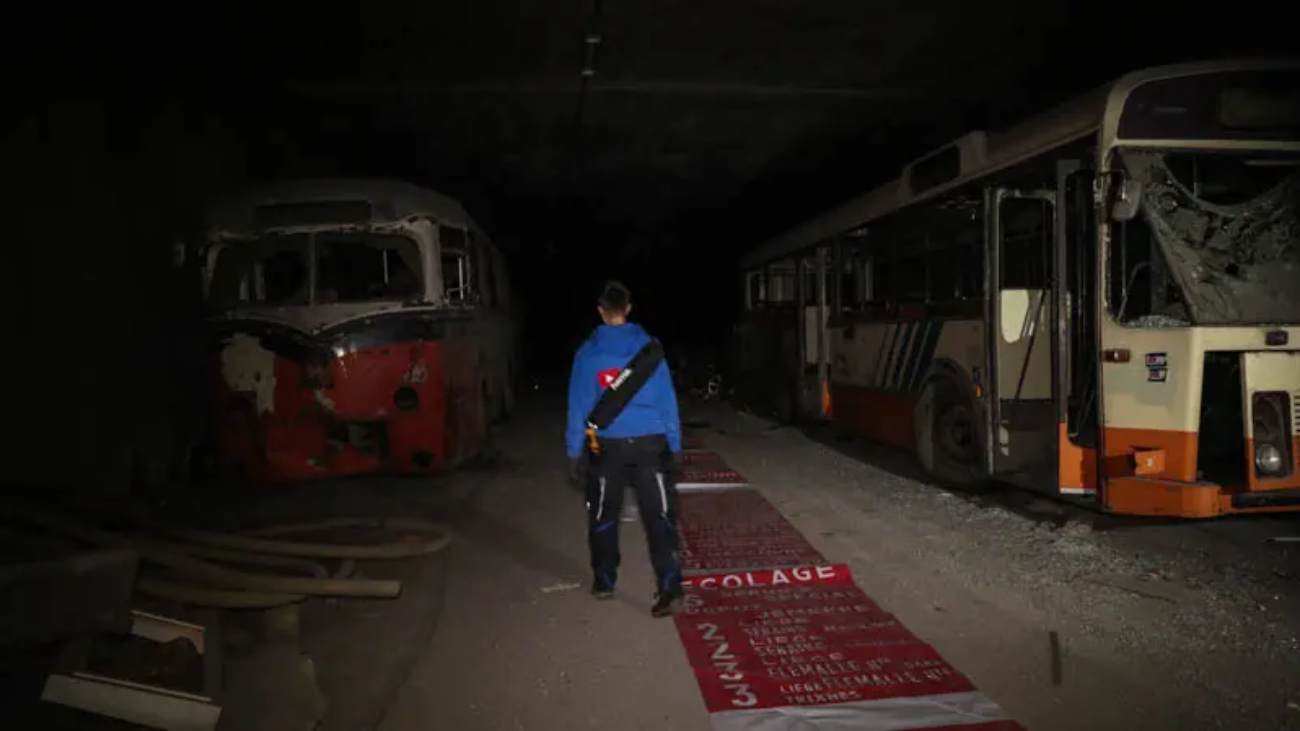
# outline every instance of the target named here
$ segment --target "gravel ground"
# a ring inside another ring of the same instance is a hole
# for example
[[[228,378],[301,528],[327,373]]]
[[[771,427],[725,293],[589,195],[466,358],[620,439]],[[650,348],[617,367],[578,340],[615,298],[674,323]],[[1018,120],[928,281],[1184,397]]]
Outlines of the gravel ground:
[[[706,441],[762,490],[832,561],[849,563],[864,590],[896,614],[1031,729],[1300,729],[1300,598],[1294,547],[1265,541],[1275,535],[1300,535],[1296,521],[1270,518],[1174,523],[1111,518],[1007,489],[967,496],[925,484],[906,455],[832,440],[767,423],[720,406],[688,407],[686,417],[708,422]],[[1054,633],[1062,649],[1054,662],[1051,637]]]

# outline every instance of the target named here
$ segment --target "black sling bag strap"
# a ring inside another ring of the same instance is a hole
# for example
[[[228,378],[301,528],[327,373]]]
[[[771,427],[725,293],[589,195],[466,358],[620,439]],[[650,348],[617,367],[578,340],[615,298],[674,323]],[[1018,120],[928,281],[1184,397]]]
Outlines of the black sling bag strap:
[[[598,446],[596,440],[596,432],[609,426],[619,415],[655,371],[663,360],[664,355],[662,347],[658,340],[652,338],[646,345],[642,347],[604,391],[586,419],[586,432],[588,439],[588,446],[592,453],[598,453]]]

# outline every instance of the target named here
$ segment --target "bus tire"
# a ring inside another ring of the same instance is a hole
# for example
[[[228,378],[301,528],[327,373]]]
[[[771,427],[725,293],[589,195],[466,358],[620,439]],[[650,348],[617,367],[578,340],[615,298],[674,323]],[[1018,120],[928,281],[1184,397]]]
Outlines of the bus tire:
[[[914,415],[917,455],[925,473],[941,485],[966,488],[976,487],[984,483],[982,435],[977,409],[968,396],[950,377],[940,376],[928,382],[924,387]]]

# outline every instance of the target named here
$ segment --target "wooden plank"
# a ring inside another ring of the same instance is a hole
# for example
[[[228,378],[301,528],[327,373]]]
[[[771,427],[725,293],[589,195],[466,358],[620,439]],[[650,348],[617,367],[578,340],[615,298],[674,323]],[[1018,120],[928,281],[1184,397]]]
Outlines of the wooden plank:
[[[54,703],[92,713],[166,731],[211,731],[215,729],[222,710],[206,697],[84,673],[76,673],[71,675],[53,674],[48,677],[41,697],[43,701]]]
[[[133,622],[131,634],[159,643],[166,643],[181,637],[188,640],[197,652],[202,655],[206,652],[205,630],[203,626],[140,611],[132,611]]]

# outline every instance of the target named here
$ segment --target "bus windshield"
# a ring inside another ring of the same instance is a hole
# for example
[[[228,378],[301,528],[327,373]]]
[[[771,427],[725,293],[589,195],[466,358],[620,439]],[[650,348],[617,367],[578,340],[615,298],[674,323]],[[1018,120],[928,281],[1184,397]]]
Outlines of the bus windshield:
[[[316,235],[317,270],[316,303],[406,299],[421,296],[422,284],[419,250],[415,242],[402,234],[348,233],[320,234]]]
[[[1143,186],[1139,218],[1128,225],[1142,227],[1164,256],[1151,255],[1167,272],[1181,316],[1195,324],[1213,326],[1279,324],[1300,324],[1300,153],[1245,151],[1170,151],[1124,150],[1118,153],[1129,175]]]
[[[362,232],[323,232],[312,234],[275,235],[253,240],[233,241],[225,244],[217,255],[209,289],[210,304],[219,307],[250,305],[275,306],[309,305],[308,290],[311,269],[315,270],[315,295],[310,304],[342,303],[409,299],[420,297],[423,291],[419,248],[415,241],[403,235]]]

